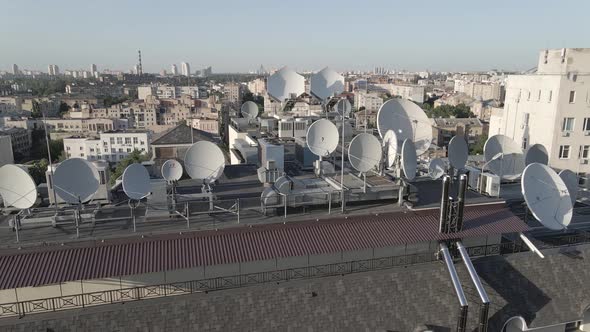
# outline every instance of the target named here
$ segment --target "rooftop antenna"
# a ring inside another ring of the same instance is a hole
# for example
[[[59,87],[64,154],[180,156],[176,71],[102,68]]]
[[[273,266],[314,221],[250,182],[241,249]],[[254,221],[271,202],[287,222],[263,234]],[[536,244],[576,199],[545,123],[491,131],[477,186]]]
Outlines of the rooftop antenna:
[[[268,77],[267,82],[267,94],[282,105],[280,106],[283,107],[286,100],[290,99],[294,95],[299,96],[305,92],[305,78],[286,66]]]
[[[363,191],[366,192],[366,173],[376,168],[381,163],[382,151],[381,144],[375,136],[367,133],[361,133],[353,138],[349,146],[348,153],[349,161],[354,168],[363,174],[363,178],[364,182]]]
[[[463,137],[455,135],[457,136],[452,137],[449,143],[448,148],[448,154],[449,162],[452,168],[458,171],[464,168],[468,159],[468,147],[467,143]]]
[[[548,166],[548,153],[546,149],[543,145],[539,144],[534,144],[529,147],[526,152],[524,157],[525,161],[525,165],[529,166],[527,165],[534,163],[540,163]]]
[[[186,152],[184,160],[186,171],[191,178],[202,181],[204,192],[210,192],[211,190],[210,185],[218,179],[222,174],[225,167],[225,156],[219,147],[214,143],[206,141],[199,141],[193,144],[192,144]]]
[[[37,198],[37,188],[34,181],[26,170],[18,166],[12,164],[8,164],[0,167],[0,194],[2,197],[5,207],[13,206],[14,207],[21,210],[15,216],[14,214],[13,225],[16,236],[16,242],[19,242],[19,232],[21,223],[22,211],[30,208],[34,205]]]
[[[151,194],[150,176],[146,168],[142,165],[138,163],[133,163],[125,168],[122,178],[122,184],[123,190],[129,199],[129,206],[131,210],[131,214],[133,223],[133,231],[136,232],[136,209],[139,205],[141,200]]]
[[[183,170],[182,166],[178,161],[173,159],[169,159],[162,164],[161,170],[162,176],[167,182],[171,187],[169,193],[169,197],[172,197],[172,203],[174,209],[176,205],[176,190],[177,184],[183,174]]]
[[[319,157],[319,158],[314,164],[315,171],[318,176],[322,174],[322,158],[327,157],[336,150],[339,142],[339,135],[338,128],[330,121],[326,119],[320,119],[311,124],[308,129],[306,137],[306,142],[311,152]]]
[[[76,227],[76,237],[79,237],[79,225],[81,221],[81,214],[82,204],[92,199],[99,187],[99,175],[95,166],[91,163],[84,159],[78,158],[70,158],[60,163],[54,172],[53,181],[53,189],[61,199],[68,203],[76,206],[74,216]]]
[[[143,75],[142,62],[141,54],[141,50],[138,50],[138,76],[142,76]]]
[[[328,112],[327,105],[330,98],[343,92],[344,90],[344,77],[328,67],[326,67],[310,76],[310,93],[321,101],[323,109],[327,117]]]

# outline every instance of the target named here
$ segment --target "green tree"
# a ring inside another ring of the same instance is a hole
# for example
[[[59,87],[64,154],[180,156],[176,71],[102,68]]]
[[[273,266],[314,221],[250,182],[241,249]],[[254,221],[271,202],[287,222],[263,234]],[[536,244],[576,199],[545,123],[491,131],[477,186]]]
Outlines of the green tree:
[[[42,159],[34,161],[29,169],[29,173],[37,185],[41,183],[45,183],[46,182],[46,178],[45,173],[47,170],[48,164],[48,160],[46,159]]]
[[[61,116],[69,111],[70,109],[69,105],[63,102],[61,102],[59,108],[59,112],[60,116]]]
[[[475,155],[482,154],[485,143],[487,139],[484,135],[480,135],[475,143],[470,146],[469,151],[470,149],[469,154],[471,155]]]
[[[40,105],[38,101],[37,100],[33,100],[32,103],[32,110],[31,117],[34,118],[40,118],[44,115],[42,115]]]
[[[110,182],[112,186],[115,183],[116,179],[121,176],[126,168],[131,164],[136,163],[140,163],[147,160],[149,157],[143,154],[139,150],[135,149],[125,158],[119,162],[116,166],[114,171],[110,175]]]
[[[436,118],[440,117],[445,118],[451,117],[460,118],[466,118],[475,117],[475,115],[470,111],[469,107],[464,104],[459,104],[456,106],[448,105],[444,105],[438,106],[430,110],[428,109],[424,109],[427,115],[432,118]]]

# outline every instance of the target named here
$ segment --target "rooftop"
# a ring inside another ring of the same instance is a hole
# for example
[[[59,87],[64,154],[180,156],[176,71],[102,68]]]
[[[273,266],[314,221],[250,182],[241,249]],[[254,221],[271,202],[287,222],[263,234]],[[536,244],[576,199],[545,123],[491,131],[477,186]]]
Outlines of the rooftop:
[[[180,124],[175,127],[169,130],[153,141],[151,144],[156,146],[159,145],[190,145],[193,141],[204,141],[217,142],[216,138],[213,134],[197,129],[192,128],[192,139],[191,136],[191,128],[185,124]]]

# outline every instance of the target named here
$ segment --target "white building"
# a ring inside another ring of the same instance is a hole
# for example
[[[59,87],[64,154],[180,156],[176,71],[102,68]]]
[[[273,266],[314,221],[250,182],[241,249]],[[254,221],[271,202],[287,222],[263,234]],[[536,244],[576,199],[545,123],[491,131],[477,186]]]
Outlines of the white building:
[[[48,68],[48,74],[51,76],[55,76],[59,75],[59,67],[56,65],[49,65]]]
[[[553,49],[540,52],[536,74],[508,76],[506,87],[506,95],[504,108],[501,114],[493,113],[490,122],[489,135],[503,134],[519,142],[523,148],[539,143],[545,146],[549,154],[549,165],[558,169],[570,169],[575,172],[584,173],[590,172],[590,101],[590,49]]]
[[[190,75],[190,67],[189,63],[185,62],[182,62],[181,65],[181,71],[183,76],[185,76],[189,77]]]
[[[117,162],[125,158],[136,149],[143,154],[147,154],[150,150],[150,137],[148,132],[115,131],[100,133],[99,138],[79,137],[74,137],[64,138],[64,149],[68,158],[83,158],[90,161],[103,160],[113,162]]]
[[[376,89],[374,90],[380,91],[387,92],[393,96],[399,96],[405,99],[408,99],[420,103],[424,103],[425,91],[425,87],[417,85],[400,85],[389,83],[384,83],[382,84],[378,83],[375,84],[370,84],[369,89],[370,90]]]
[[[178,75],[178,69],[176,65],[177,64],[172,64],[171,67],[171,75],[175,76]]]
[[[247,83],[247,89],[254,95],[263,95],[266,91],[266,80],[265,80],[261,78],[257,78]]]
[[[95,64],[91,64],[90,67],[90,72],[93,76],[96,71],[97,73],[97,65]]]
[[[354,107],[357,109],[364,107],[367,111],[372,112],[378,111],[383,104],[383,98],[381,98],[380,94],[373,92],[368,93],[360,90],[355,92],[354,99]]]
[[[146,99],[148,95],[152,95],[156,96],[161,99],[162,98],[169,99],[178,98],[184,94],[188,95],[196,99],[200,98],[199,87],[197,86],[179,86],[157,85],[152,85],[148,86],[138,86],[138,99],[142,100]]]

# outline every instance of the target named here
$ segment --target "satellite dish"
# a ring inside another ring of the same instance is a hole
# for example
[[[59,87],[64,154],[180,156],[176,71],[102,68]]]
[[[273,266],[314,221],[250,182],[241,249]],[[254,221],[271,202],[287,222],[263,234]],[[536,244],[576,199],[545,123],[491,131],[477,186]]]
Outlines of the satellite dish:
[[[335,71],[327,67],[320,71],[311,75],[310,80],[310,93],[322,101],[330,98],[331,97],[344,91],[344,77]]]
[[[409,139],[413,141],[417,149],[416,154],[420,155],[427,151],[430,146],[432,139],[432,127],[430,121],[422,109],[413,102],[405,99],[394,98],[387,101],[380,107],[377,117],[377,125],[380,136],[383,137],[388,130],[392,130],[396,133],[397,137],[400,142]]]
[[[18,209],[27,209],[33,206],[37,198],[37,188],[33,180],[27,171],[18,166],[11,164],[6,164],[0,168],[0,194],[2,197],[5,207],[13,206]]]
[[[349,146],[348,154],[349,158],[349,161],[354,168],[360,172],[365,173],[379,165],[381,161],[381,145],[378,139],[373,135],[366,133],[361,133],[353,138]]]
[[[417,158],[416,149],[413,143],[410,139],[405,139],[402,145],[402,152],[401,156],[402,168],[404,172],[405,178],[412,181],[415,177],[417,165]]]
[[[248,101],[244,103],[243,103],[241,107],[241,113],[243,117],[249,120],[255,119],[257,117],[258,113],[258,108],[257,104],[252,101]]]
[[[546,149],[543,145],[539,144],[534,144],[528,148],[525,154],[525,165],[528,165],[532,163],[540,163],[546,165],[548,165],[548,159],[549,159],[547,150]]]
[[[428,169],[428,173],[431,178],[435,180],[438,179],[444,175],[446,171],[446,166],[445,162],[441,159],[439,158],[435,158],[430,161]]]
[[[462,169],[464,168],[468,158],[468,147],[467,143],[463,137],[457,136],[451,137],[448,147],[448,153],[449,161],[452,167],[456,169]]]
[[[292,94],[299,96],[305,92],[305,80],[303,76],[288,68],[288,67],[284,67],[267,78],[267,91],[269,95],[277,101],[282,102],[290,98]]]
[[[557,173],[547,166],[539,163],[534,163],[527,166],[522,173],[521,186],[522,193],[529,208],[536,219],[546,227],[553,230],[561,230],[566,228],[571,221],[573,213],[573,206],[567,186]]]
[[[76,204],[89,201],[97,191],[99,186],[99,176],[96,167],[91,163],[84,159],[78,158],[70,158],[60,163],[54,172],[53,181],[55,193],[66,202],[72,204]]]
[[[339,115],[347,118],[352,110],[352,106],[348,99],[341,99],[335,104],[334,108]]]
[[[291,182],[287,177],[283,176],[277,179],[274,183],[274,188],[279,192],[283,194],[286,194],[290,193],[291,189]]]
[[[161,168],[161,171],[163,178],[169,182],[176,181],[180,180],[183,174],[183,169],[181,164],[177,161],[173,159],[170,159],[165,162],[164,163]]]
[[[135,163],[128,166],[124,171],[122,178],[122,184],[123,190],[127,196],[131,199],[136,200],[140,200],[150,194],[151,190],[150,177],[148,172],[146,168],[142,165],[138,163]]]
[[[393,130],[388,130],[385,134],[382,142],[384,149],[384,153],[387,163],[387,167],[392,167],[394,164],[397,157],[398,147],[398,142],[396,134]]]
[[[186,152],[184,160],[186,171],[192,179],[201,180],[207,183],[212,183],[220,177],[225,167],[225,156],[219,147],[214,143],[207,141],[200,141],[191,145],[189,149]]]
[[[572,171],[568,169],[563,169],[565,170],[560,171],[558,175],[562,180],[565,184],[568,190],[571,199],[572,205],[576,205],[575,204],[577,198],[578,190],[578,178],[576,174]]]
[[[307,144],[312,153],[321,157],[325,157],[329,155],[337,148],[339,141],[339,135],[338,128],[330,121],[326,119],[320,119],[310,125],[307,132],[306,139]]]
[[[490,170],[495,174],[506,180],[515,180],[520,176],[525,166],[524,158],[522,149],[515,141],[504,135],[494,135],[487,140],[484,146],[484,156]]]

